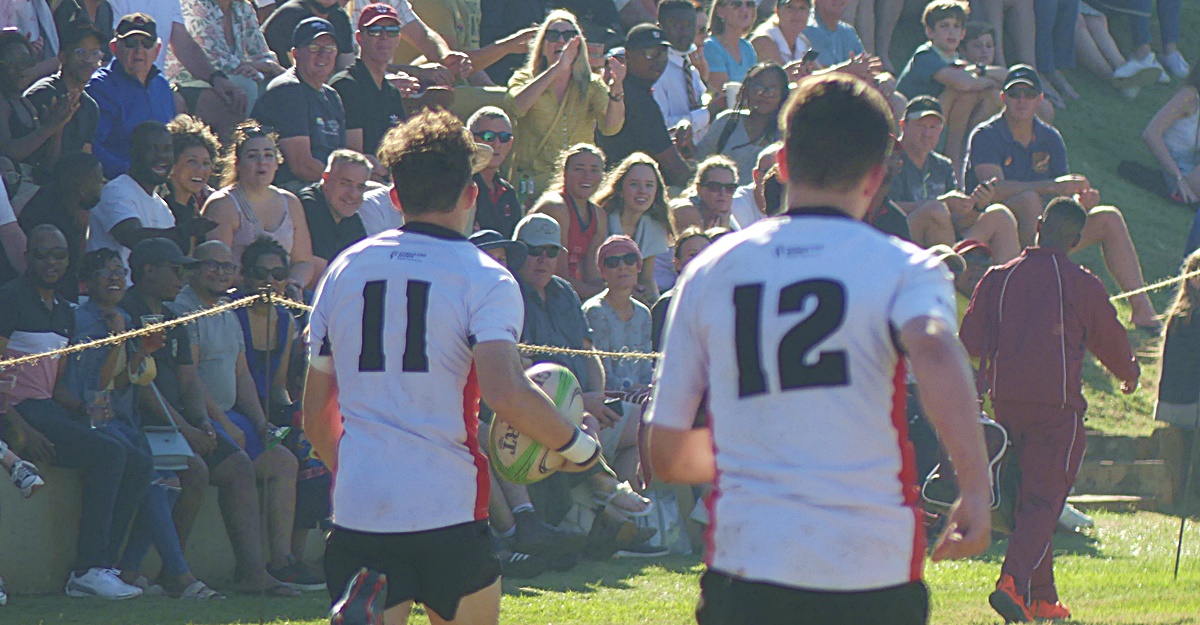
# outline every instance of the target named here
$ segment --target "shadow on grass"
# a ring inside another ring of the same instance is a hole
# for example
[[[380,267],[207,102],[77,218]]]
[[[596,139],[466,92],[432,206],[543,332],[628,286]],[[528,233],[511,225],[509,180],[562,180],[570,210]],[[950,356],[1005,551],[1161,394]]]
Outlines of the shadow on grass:
[[[1116,559],[1112,556],[1101,552],[1099,539],[1092,534],[1069,532],[1060,529],[1055,534],[1052,541],[1055,557],[1070,555],[1082,556],[1106,560]],[[994,533],[991,545],[987,551],[980,555],[969,559],[973,561],[998,564],[1003,562],[1008,544],[1008,537]]]
[[[128,601],[114,602],[88,598],[72,599],[59,595],[10,597],[9,605],[0,609],[0,623],[7,625],[79,625],[106,624],[137,625],[226,625],[233,623],[260,623],[288,622],[301,623],[323,620],[329,609],[329,600],[326,592],[310,592],[293,599],[266,598],[261,601],[258,597],[236,595],[224,600],[192,601],[158,597],[147,597]]]
[[[506,579],[503,584],[505,594],[521,597],[541,595],[550,592],[565,592],[590,593],[603,588],[626,589],[633,587],[631,580],[642,575],[649,569],[658,569],[668,573],[683,574],[698,573],[702,565],[699,556],[672,556],[659,559],[614,559],[598,562],[585,560],[568,572],[547,572],[535,578],[522,580]]]

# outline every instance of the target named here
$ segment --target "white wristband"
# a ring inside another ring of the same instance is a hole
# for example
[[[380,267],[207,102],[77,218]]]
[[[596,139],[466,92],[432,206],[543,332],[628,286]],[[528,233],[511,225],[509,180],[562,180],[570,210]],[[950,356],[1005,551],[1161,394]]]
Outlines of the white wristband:
[[[591,462],[600,452],[600,446],[595,440],[586,434],[581,429],[576,428],[572,437],[568,444],[557,450],[558,453],[568,460],[581,465]]]

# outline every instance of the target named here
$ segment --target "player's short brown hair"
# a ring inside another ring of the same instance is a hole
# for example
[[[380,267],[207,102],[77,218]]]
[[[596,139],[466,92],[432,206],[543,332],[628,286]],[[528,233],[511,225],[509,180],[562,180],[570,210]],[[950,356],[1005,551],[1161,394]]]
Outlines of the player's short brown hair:
[[[965,25],[970,12],[969,5],[959,0],[933,0],[924,9],[922,15],[922,22],[926,28],[933,29],[939,21],[949,18],[957,19],[960,25]]]
[[[458,118],[443,110],[426,110],[389,130],[382,139],[378,151],[379,160],[391,171],[395,193],[405,214],[414,215],[451,211],[472,177],[471,160],[476,148],[472,135]]]
[[[832,190],[850,190],[875,167],[885,163],[894,145],[894,121],[887,103],[877,89],[862,80],[844,73],[806,77],[800,81],[782,112],[782,124],[785,129],[784,150],[787,161],[787,174],[789,181]]]

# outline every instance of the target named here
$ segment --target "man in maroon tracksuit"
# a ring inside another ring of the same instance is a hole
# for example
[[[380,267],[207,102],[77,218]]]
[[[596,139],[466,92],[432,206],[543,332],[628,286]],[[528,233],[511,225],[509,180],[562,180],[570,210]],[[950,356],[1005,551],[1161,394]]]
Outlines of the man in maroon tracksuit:
[[[976,288],[959,334],[971,357],[980,357],[980,378],[989,386],[997,421],[1007,428],[1022,475],[1016,503],[1016,520],[997,587],[988,600],[1007,622],[1069,618],[1069,610],[1059,602],[1053,578],[1051,537],[1085,451],[1082,418],[1087,405],[1081,393],[1081,369],[1085,351],[1091,351],[1121,382],[1122,392],[1132,393],[1138,385],[1139,368],[1126,335],[1100,279],[1070,260],[1066,252],[1077,244],[1088,215],[1076,200],[1059,197],[1048,205],[1038,227],[1037,244],[1006,264],[990,269]]]

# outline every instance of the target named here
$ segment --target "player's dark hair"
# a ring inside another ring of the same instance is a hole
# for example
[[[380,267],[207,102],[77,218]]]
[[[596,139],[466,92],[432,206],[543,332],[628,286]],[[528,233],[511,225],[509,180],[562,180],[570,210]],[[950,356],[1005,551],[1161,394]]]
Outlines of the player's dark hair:
[[[244,249],[241,259],[241,274],[245,277],[251,277],[260,258],[267,256],[279,256],[285,268],[289,266],[289,259],[287,250],[275,239],[266,235],[261,235]]]
[[[1087,219],[1087,212],[1074,198],[1066,197],[1059,197],[1052,200],[1046,207],[1038,233],[1038,246],[1068,248],[1073,247],[1083,229]]]
[[[86,253],[79,259],[78,275],[85,280],[89,280],[95,272],[106,267],[112,259],[120,260],[120,254],[114,250],[107,248],[101,248]]]
[[[787,172],[790,182],[831,190],[849,190],[859,183],[872,169],[885,163],[893,147],[894,122],[890,108],[880,92],[861,79],[846,74],[839,73],[808,77],[801,80],[783,110],[782,123],[785,130],[784,150],[787,158]]]
[[[405,214],[414,215],[452,211],[465,188],[471,182],[472,170],[471,160],[476,148],[472,135],[458,118],[443,110],[432,111],[426,110],[389,130],[382,140],[378,152],[380,159],[391,170],[394,186],[394,191]]]
[[[957,19],[960,25],[964,25],[970,12],[969,5],[959,0],[933,0],[924,9],[922,15],[922,22],[926,28],[933,29],[939,21],[949,18]]]

